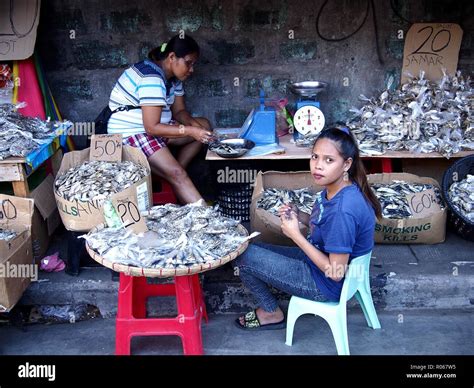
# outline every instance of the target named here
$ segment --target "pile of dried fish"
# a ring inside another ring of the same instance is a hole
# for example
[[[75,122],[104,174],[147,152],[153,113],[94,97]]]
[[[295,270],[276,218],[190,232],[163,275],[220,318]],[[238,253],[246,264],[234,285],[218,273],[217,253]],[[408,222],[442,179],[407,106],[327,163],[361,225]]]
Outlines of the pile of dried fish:
[[[437,203],[439,203],[441,208],[445,207],[438,187],[428,184],[409,183],[402,181],[395,180],[389,184],[375,183],[370,185],[381,205],[383,217],[393,219],[400,219],[412,217],[412,212],[407,199],[407,195],[421,192],[426,190],[433,189],[435,193]]]
[[[308,214],[311,214],[313,206],[316,200],[317,194],[310,188],[305,188],[292,190],[271,188],[266,188],[257,202],[257,208],[261,208],[275,215],[278,215],[278,209],[285,204],[294,204],[299,210]]]
[[[209,263],[234,251],[245,241],[255,235],[247,236],[238,229],[239,222],[232,219],[221,216],[216,208],[203,206],[198,202],[184,206],[169,204],[162,206],[156,206],[144,213],[149,231],[138,235],[122,228],[108,228],[83,236],[91,248],[107,260],[117,263],[146,268],[163,268],[167,269],[186,268],[193,265]]]
[[[16,105],[10,104],[0,104],[0,161],[11,156],[23,157],[27,155],[33,150],[43,144],[47,143],[51,137],[56,137],[60,125],[56,122],[44,121],[38,118],[27,117],[18,113],[16,109],[25,106],[21,104]]]
[[[129,161],[119,162],[93,161],[87,161],[82,164],[71,168],[56,178],[55,184],[55,191],[57,195],[69,201],[77,200],[84,201],[92,201],[103,200],[112,194],[120,192],[139,181],[149,173],[145,167]]]
[[[13,230],[6,229],[0,228],[0,240],[5,241],[9,241],[13,239],[17,236],[17,232]]]
[[[318,135],[314,135],[302,136],[298,137],[295,141],[295,145],[298,147],[302,147],[306,148],[311,147],[313,146],[316,140],[319,135],[319,132]]]
[[[456,210],[467,218],[470,222],[474,223],[474,175],[470,175],[468,174],[466,178],[461,181],[453,183],[449,189],[448,194]]]
[[[474,150],[474,92],[473,83],[469,77],[463,78],[459,72],[454,76],[444,75],[441,81],[437,83],[427,80],[422,71],[419,78],[413,78],[394,92],[386,90],[377,98],[370,99],[362,95],[359,98],[367,103],[360,109],[350,109],[356,115],[348,121],[347,125],[358,140],[360,149],[364,154],[373,155],[380,155],[388,151],[406,150],[417,153],[439,152],[448,158],[453,154],[463,150]]]

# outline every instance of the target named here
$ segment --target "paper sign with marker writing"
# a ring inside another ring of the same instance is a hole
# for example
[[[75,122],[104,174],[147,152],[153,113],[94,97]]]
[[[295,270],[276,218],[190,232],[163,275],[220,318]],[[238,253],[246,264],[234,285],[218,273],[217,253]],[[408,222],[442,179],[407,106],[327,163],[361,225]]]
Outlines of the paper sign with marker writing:
[[[118,134],[114,134],[112,135],[93,135],[91,138],[91,144],[89,158],[92,161],[101,161],[120,162],[122,159],[122,135]]]
[[[414,218],[422,218],[431,216],[432,214],[440,212],[442,210],[437,200],[436,195],[433,189],[429,189],[418,193],[412,194],[407,195],[406,197]]]
[[[406,36],[404,51],[401,81],[402,84],[407,82],[409,78],[407,74],[408,73],[418,78],[421,69],[425,72],[425,78],[433,81],[437,81],[441,79],[443,75],[442,69],[446,69],[447,74],[454,75],[457,69],[458,59],[463,32],[461,28],[458,24],[450,23],[416,23],[411,26]]]
[[[112,195],[112,203],[121,221],[125,228],[131,229],[134,233],[142,233],[148,230],[144,219],[140,214],[137,197],[135,193],[131,194],[124,192],[120,193]]]

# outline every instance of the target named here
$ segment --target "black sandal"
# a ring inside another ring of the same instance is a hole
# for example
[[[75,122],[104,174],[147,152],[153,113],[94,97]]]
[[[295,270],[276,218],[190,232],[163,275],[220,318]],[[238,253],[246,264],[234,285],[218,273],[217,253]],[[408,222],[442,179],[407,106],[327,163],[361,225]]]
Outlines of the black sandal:
[[[267,324],[262,325],[259,320],[255,310],[252,310],[243,316],[244,320],[243,325],[240,321],[241,316],[234,321],[237,327],[243,330],[277,330],[286,328],[286,324],[285,319],[279,322]]]

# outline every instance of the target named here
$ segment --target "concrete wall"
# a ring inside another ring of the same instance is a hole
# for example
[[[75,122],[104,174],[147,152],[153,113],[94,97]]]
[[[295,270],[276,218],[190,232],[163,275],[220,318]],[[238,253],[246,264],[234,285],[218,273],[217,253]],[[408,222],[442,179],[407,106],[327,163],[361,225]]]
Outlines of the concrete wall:
[[[321,97],[322,107],[329,122],[344,120],[351,106],[360,104],[357,98],[360,93],[370,96],[382,90],[388,78],[393,75],[398,82],[402,62],[403,42],[396,36],[399,30],[408,31],[409,24],[396,17],[390,6],[390,0],[375,1],[379,43],[383,64],[377,60],[373,19],[371,13],[360,31],[350,39],[340,42],[327,42],[317,37],[315,24],[317,15],[323,1],[257,0],[156,1],[146,0],[125,1],[43,0],[38,38],[38,48],[44,63],[51,88],[64,115],[71,120],[82,122],[93,120],[108,100],[110,92],[117,78],[128,65],[144,58],[149,50],[165,41],[182,29],[194,37],[201,46],[202,54],[194,75],[185,85],[189,110],[194,114],[208,117],[214,126],[240,126],[250,109],[255,106],[260,85],[271,96],[287,96],[294,102],[295,98],[288,89],[289,81],[324,80],[330,84],[330,89]],[[460,55],[459,68],[470,72],[474,69],[472,28],[473,14],[469,1],[422,1],[394,0],[396,11],[405,18],[414,21],[461,22],[464,29],[464,37]],[[320,31],[328,37],[339,37],[351,33],[363,20],[367,2],[363,0],[330,0],[321,16]],[[239,80],[239,87],[234,84],[236,76]]]

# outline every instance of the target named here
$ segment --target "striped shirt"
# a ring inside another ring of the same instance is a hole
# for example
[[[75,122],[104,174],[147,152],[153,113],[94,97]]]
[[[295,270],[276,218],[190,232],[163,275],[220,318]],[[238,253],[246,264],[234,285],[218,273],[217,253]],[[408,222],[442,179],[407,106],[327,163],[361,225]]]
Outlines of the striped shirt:
[[[184,89],[181,81],[165,82],[166,78],[162,69],[153,62],[147,59],[133,65],[125,71],[118,80],[111,93],[109,103],[109,107],[112,111],[122,105],[145,106],[163,106],[160,122],[166,124],[170,122],[172,118],[171,106],[174,102],[175,96],[180,96],[184,95]],[[141,109],[133,109],[128,111],[122,111],[114,113],[110,118],[108,125],[108,133],[121,134],[125,137],[140,133],[145,133]]]

